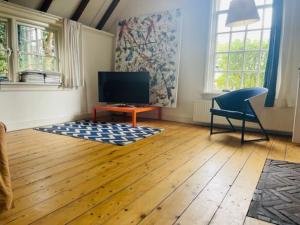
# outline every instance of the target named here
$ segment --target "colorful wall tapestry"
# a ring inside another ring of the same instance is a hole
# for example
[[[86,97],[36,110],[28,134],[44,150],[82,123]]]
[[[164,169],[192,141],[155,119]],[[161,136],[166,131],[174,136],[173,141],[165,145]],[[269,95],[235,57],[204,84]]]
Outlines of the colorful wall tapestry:
[[[115,59],[115,67],[116,71],[145,71],[149,72],[151,77],[150,88],[150,103],[156,105],[166,107],[176,107],[177,97],[180,48],[180,36],[181,14],[180,10],[178,8],[177,10],[167,11],[150,15],[129,18],[121,21],[118,24]]]

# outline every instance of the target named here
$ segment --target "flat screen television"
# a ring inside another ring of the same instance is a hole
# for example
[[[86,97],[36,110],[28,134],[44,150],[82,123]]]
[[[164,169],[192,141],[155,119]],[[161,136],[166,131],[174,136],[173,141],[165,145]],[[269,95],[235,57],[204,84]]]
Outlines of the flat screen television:
[[[99,72],[98,75],[99,99],[100,102],[122,104],[149,104],[149,88],[150,76],[148,72]]]

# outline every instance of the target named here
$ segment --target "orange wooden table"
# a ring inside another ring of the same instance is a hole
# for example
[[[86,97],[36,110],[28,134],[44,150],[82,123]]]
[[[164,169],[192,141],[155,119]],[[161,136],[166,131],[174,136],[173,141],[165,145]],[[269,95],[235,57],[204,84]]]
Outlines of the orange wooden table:
[[[132,126],[135,127],[136,127],[137,112],[138,113],[139,113],[151,111],[157,111],[158,113],[158,118],[161,119],[161,107],[155,106],[150,106],[132,107],[125,107],[104,105],[100,105],[98,106],[94,106],[93,109],[93,121],[95,122],[97,121],[96,116],[97,111],[101,110],[105,111],[120,112],[127,113],[131,113],[132,117]]]

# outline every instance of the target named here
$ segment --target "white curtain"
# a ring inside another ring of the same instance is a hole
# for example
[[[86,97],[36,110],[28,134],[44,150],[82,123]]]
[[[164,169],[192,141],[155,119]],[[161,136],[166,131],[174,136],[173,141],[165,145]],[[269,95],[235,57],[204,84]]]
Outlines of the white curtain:
[[[76,88],[84,86],[83,64],[82,61],[82,24],[66,19],[64,19],[63,37],[64,59],[63,65],[64,83],[65,88]]]
[[[296,102],[298,76],[300,64],[300,10],[300,0],[284,0],[284,18],[282,35],[281,54],[281,64],[279,68],[279,73],[278,82],[277,89],[278,87],[276,106],[281,107],[294,107]]]

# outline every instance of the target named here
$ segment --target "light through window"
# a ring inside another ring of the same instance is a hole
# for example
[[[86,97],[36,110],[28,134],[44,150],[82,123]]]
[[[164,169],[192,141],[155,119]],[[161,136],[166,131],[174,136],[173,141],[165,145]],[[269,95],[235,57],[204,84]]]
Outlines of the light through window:
[[[0,19],[0,80],[4,80],[3,79],[8,77],[9,64],[9,60],[10,50],[8,47],[8,35],[7,22],[5,21],[1,21]]]
[[[58,72],[58,65],[56,37],[56,32],[43,28],[24,25],[18,25],[18,71],[33,70],[45,71]]]
[[[212,63],[211,64],[213,68],[211,70],[213,74],[212,88],[219,90],[234,90],[242,88],[251,87],[263,86],[264,78],[269,47],[269,43],[272,19],[272,0],[255,0],[260,17],[260,21],[247,26],[230,28],[225,26],[227,16],[230,2],[232,0],[216,0],[216,9],[214,13],[214,27],[213,31],[214,43]]]

